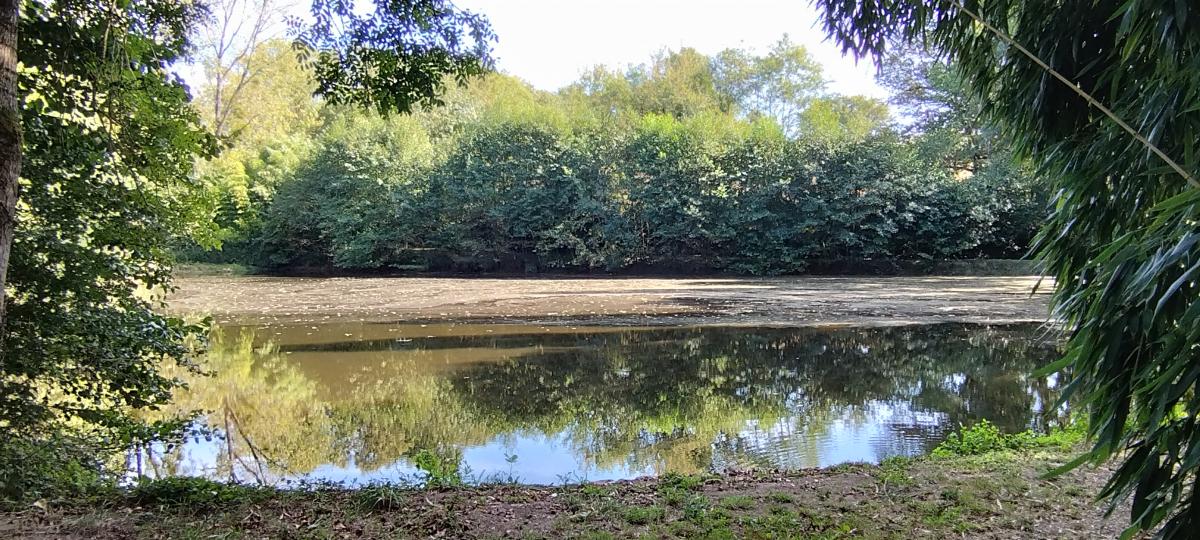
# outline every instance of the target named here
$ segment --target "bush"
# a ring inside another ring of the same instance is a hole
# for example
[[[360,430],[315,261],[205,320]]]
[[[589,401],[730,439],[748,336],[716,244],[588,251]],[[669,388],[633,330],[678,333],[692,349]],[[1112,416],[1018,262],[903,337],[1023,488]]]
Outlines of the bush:
[[[25,501],[47,498],[51,499],[100,493],[115,488],[115,481],[105,475],[94,445],[83,439],[56,434],[48,437],[38,438],[0,440],[0,506],[13,506]]]
[[[1052,447],[1066,450],[1074,447],[1083,441],[1087,429],[1079,422],[1075,422],[1063,428],[1052,431],[1046,434],[1038,434],[1029,430],[1013,434],[1004,434],[992,423],[984,419],[951,435],[934,449],[932,454],[936,457],[963,456],[975,456],[997,451],[1005,451]]]
[[[373,270],[412,267],[457,271],[624,270],[780,274],[806,271],[817,261],[910,259],[924,261],[986,257],[1012,257],[1024,254],[1047,199],[1035,176],[999,154],[975,175],[955,175],[936,159],[921,155],[912,141],[884,128],[850,145],[755,131],[752,124],[707,116],[684,118],[651,114],[623,126],[549,125],[540,120],[480,118],[464,123],[456,136],[437,139],[416,123],[353,117],[340,119],[317,139],[316,148],[282,181],[258,214],[248,263],[269,268],[309,267],[346,270]]]
[[[209,509],[244,502],[256,502],[267,499],[274,491],[268,488],[223,483],[199,477],[166,477],[159,479],[143,479],[129,490],[128,496],[131,501],[139,505],[178,506],[199,509]]]
[[[994,425],[985,419],[971,426],[952,434],[934,450],[933,455],[939,457],[956,455],[963,456],[979,455],[1001,450],[1017,450],[1027,448],[1033,445],[1034,435],[1028,431],[1015,434],[1004,434]]]

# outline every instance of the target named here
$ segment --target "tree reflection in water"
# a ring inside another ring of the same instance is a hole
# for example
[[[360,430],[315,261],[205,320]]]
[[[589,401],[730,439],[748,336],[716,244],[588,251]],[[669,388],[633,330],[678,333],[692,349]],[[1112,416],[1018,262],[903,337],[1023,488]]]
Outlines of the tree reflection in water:
[[[195,474],[271,482],[288,476],[347,481],[387,479],[414,472],[414,457],[424,452],[480,473],[505,468],[527,482],[551,482],[565,475],[595,479],[740,467],[812,467],[927,452],[959,425],[986,418],[1010,432],[1059,422],[1054,380],[1028,374],[1055,355],[1053,343],[1038,326],[933,325],[884,328],[623,328],[355,324],[222,329],[205,364],[216,375],[193,379],[169,413],[203,409],[199,424],[217,434],[211,441],[196,439],[151,460],[160,474]],[[502,464],[497,456],[517,453],[517,463]]]

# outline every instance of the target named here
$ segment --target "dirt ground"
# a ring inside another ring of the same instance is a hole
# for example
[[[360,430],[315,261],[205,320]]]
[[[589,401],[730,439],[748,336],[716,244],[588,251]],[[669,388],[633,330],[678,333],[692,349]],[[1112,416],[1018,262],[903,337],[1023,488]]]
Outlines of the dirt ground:
[[[837,324],[880,325],[945,322],[1003,323],[1047,321],[1050,282],[1043,282],[1035,293],[1036,277],[797,277],[775,278],[470,278],[417,277],[365,278],[185,277],[176,280],[177,290],[168,297],[170,312],[185,315],[212,315],[219,322],[250,323],[282,319],[301,321],[361,320],[366,321],[466,320],[493,322],[623,324],[723,324],[800,326]]]
[[[859,538],[882,539],[1068,539],[1117,537],[1128,514],[1125,508],[1107,520],[1091,498],[1111,470],[1081,469],[1050,481],[1041,475],[1070,456],[1057,451],[1051,455],[988,455],[943,461],[927,459],[889,461],[880,466],[854,465],[782,473],[763,471],[704,476],[680,476],[558,487],[524,487],[510,484],[430,490],[375,486],[358,490],[252,491],[225,498],[214,490],[210,498],[200,491],[182,498],[113,500],[109,505],[54,506],[0,513],[0,537],[108,540],[124,538],[312,538],[615,539],[620,538],[705,539]]]

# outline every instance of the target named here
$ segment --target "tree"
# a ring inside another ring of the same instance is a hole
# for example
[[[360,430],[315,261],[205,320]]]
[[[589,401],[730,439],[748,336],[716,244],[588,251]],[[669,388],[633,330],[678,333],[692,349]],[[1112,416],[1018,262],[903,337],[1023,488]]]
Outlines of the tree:
[[[863,96],[827,96],[813,99],[807,108],[799,113],[798,123],[801,135],[811,140],[822,141],[828,144],[847,144],[863,140],[872,135],[882,133],[891,123],[890,112],[885,102]]]
[[[317,92],[333,104],[352,104],[375,109],[382,113],[393,111],[410,112],[415,105],[437,105],[447,76],[463,84],[472,76],[484,73],[491,67],[490,47],[495,38],[486,17],[456,8],[449,0],[404,0],[393,2],[375,2],[373,12],[358,14],[353,3],[340,0],[315,0],[312,5],[312,24],[294,18],[291,23],[302,58],[311,66],[318,84]]]
[[[18,96],[17,53],[18,44],[20,0],[4,0],[0,5],[0,362],[4,359],[6,348],[5,341],[7,317],[7,274],[16,220],[16,208],[21,162],[21,122]]]
[[[424,190],[421,174],[431,168],[433,151],[427,134],[412,116],[383,118],[373,113],[347,111],[323,131],[311,156],[298,166],[292,178],[280,185],[271,205],[266,209],[261,231],[255,240],[259,251],[257,263],[266,267],[302,266],[376,269],[398,264],[405,250],[412,247],[411,236],[420,229],[410,218],[412,198]]]
[[[257,69],[250,61],[268,35],[273,24],[277,22],[282,13],[281,6],[274,0],[216,0],[209,5],[209,12],[200,25],[200,31],[196,41],[202,55],[202,61],[210,86],[207,90],[210,108],[210,124],[214,133],[220,136],[229,134],[229,114],[238,105],[243,89],[258,76]]]
[[[321,103],[312,96],[315,86],[310,74],[299,62],[289,42],[273,38],[260,44],[249,57],[242,59],[246,69],[256,75],[241,86],[237,100],[225,100],[223,124],[228,132],[224,139],[225,147],[219,156],[197,164],[197,175],[203,180],[206,227],[198,227],[193,238],[179,240],[182,252],[198,259],[220,261],[248,254],[248,241],[261,223],[261,212],[281,182],[292,176],[313,147],[313,135],[320,126]],[[208,126],[215,126],[210,105],[216,91],[215,82],[210,78],[205,83],[200,96],[196,100],[200,114]]]
[[[810,56],[804,46],[794,45],[786,35],[773,45],[765,56],[756,56],[740,49],[727,49],[717,54],[712,60],[718,90],[738,105],[742,113],[749,115],[764,115],[776,120],[788,135],[796,135],[800,127],[800,116],[812,100],[821,93],[825,85],[820,64]]]
[[[43,480],[25,476],[31,461],[22,457],[30,447],[51,447],[65,434],[88,439],[94,455],[160,434],[167,426],[145,425],[130,418],[129,409],[158,407],[169,399],[174,382],[158,374],[159,363],[189,363],[188,340],[199,328],[158,313],[155,297],[170,281],[168,238],[185,233],[191,221],[192,166],[196,157],[208,155],[215,149],[214,139],[201,127],[181,84],[165,70],[182,53],[188,30],[200,12],[194,5],[117,5],[67,0],[24,4],[20,30],[31,47],[23,50],[19,88],[22,101],[23,146],[22,191],[7,283],[10,303],[4,358],[0,365],[0,463],[6,496],[33,489]]]
[[[633,96],[636,105],[643,114],[648,113],[669,115],[680,119],[705,113],[728,110],[728,104],[723,102],[715,87],[715,78],[709,59],[694,49],[684,48],[678,51],[665,51],[657,55],[651,63],[632,70],[628,76],[635,89]]]
[[[657,53],[650,62],[631,67],[623,72],[602,66],[595,67],[577,82],[567,87],[562,93],[570,100],[584,100],[600,117],[621,119],[624,123],[633,124],[645,114],[661,114],[681,119],[703,114],[728,112],[733,104],[718,91],[710,59],[692,48],[683,48],[677,51],[665,50]]]
[[[1075,404],[1087,409],[1092,448],[1072,465],[1118,458],[1120,464],[1100,494],[1116,503],[1132,497],[1131,533],[1158,527],[1160,537],[1191,538],[1200,525],[1200,392],[1196,391],[1200,376],[1200,290],[1195,283],[1200,259],[1200,180],[1200,138],[1200,5],[1190,1],[1142,2],[1080,0],[1007,2],[888,0],[818,0],[828,31],[848,52],[880,58],[895,41],[923,43],[949,58],[990,117],[1023,154],[1035,156],[1058,191],[1053,212],[1038,240],[1038,254],[1056,283],[1055,314],[1064,323],[1068,339],[1064,358],[1046,369],[1066,369],[1072,380],[1067,392]]]
[[[170,434],[183,420],[148,424],[131,413],[165,404],[180,383],[159,370],[172,362],[187,370],[203,328],[161,314],[161,293],[169,286],[172,258],[169,248],[171,239],[188,235],[204,216],[193,164],[217,151],[216,139],[203,127],[182,81],[169,70],[187,50],[203,10],[199,4],[142,0],[108,3],[91,0],[37,0],[11,7],[0,21],[0,57],[0,110],[11,123],[0,125],[0,145],[6,145],[2,178],[7,207],[16,211],[0,222],[0,240],[12,239],[10,258],[7,242],[0,249],[0,274],[7,304],[4,352],[0,367],[0,496],[20,498],[63,487],[46,485],[82,469],[97,474],[109,452]],[[446,72],[436,69],[486,65],[485,59],[464,52],[448,64],[417,62],[391,77],[410,77],[403,85],[416,93],[392,96],[386,102],[398,108],[413,106],[420,96],[435,95]],[[429,2],[385,6],[379,11],[418,25],[404,33],[408,40],[430,42],[419,54],[422,58],[454,56],[437,48],[453,32],[447,19],[436,25],[440,35],[426,41]],[[407,49],[392,48],[375,53],[403,63]],[[29,47],[15,48],[16,27],[6,27],[4,20],[16,24]],[[66,440],[81,442],[81,452],[62,452]],[[359,85],[374,96],[391,89]],[[487,23],[477,17],[470,19],[476,30]],[[7,74],[15,78],[11,88],[5,86]],[[15,201],[18,182],[24,195]],[[406,7],[419,11],[401,16]]]
[[[909,122],[908,132],[918,138],[923,151],[929,158],[943,161],[950,168],[963,173],[975,173],[991,159],[993,153],[999,153],[1001,158],[1008,158],[1006,147],[996,130],[987,125],[982,116],[982,100],[976,97],[951,63],[921,45],[901,42],[890,48],[880,63],[879,82],[891,92],[890,103],[898,108]]]
[[[249,126],[208,170],[220,183],[214,212],[223,245],[221,252],[184,252],[184,257],[281,268],[372,269],[418,266],[454,270],[625,269],[725,270],[757,274],[796,273],[815,260],[934,259],[1023,255],[1044,204],[1023,164],[989,158],[968,175],[959,169],[956,145],[943,144],[939,129],[898,133],[883,102],[859,96],[818,95],[800,113],[803,129],[789,138],[775,119],[763,114],[744,114],[721,96],[714,58],[697,58],[691,50],[659,55],[646,64],[622,71],[598,67],[558,93],[538,91],[516,77],[493,73],[472,79],[469,86],[449,85],[437,106],[422,106],[412,114],[418,125],[375,137],[379,118],[318,100],[304,103],[320,123],[309,132],[284,126],[294,123],[285,103],[304,97],[285,90],[299,67],[270,41],[262,47],[267,69],[246,88],[247,103],[262,103],[260,114],[244,114]],[[385,142],[414,135],[427,140],[429,168],[399,167],[404,158],[427,155],[424,149]],[[770,76],[753,84],[777,85]],[[754,95],[771,93],[746,87]]]

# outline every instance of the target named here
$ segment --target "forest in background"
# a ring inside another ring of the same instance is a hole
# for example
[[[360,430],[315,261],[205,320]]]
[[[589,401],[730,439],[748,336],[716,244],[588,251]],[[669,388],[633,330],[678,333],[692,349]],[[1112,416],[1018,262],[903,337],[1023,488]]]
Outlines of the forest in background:
[[[915,47],[899,48],[881,63],[880,82],[892,92],[891,105],[872,98],[828,93],[819,64],[785,36],[768,51],[726,50],[710,57],[691,49],[663,51],[641,65],[620,69],[598,66],[558,92],[543,92],[512,76],[491,73],[450,87],[437,105],[421,107],[409,115],[384,115],[311,97],[315,86],[288,42],[266,40],[230,64],[208,61],[205,83],[194,90],[200,115],[227,144],[220,156],[200,165],[202,228],[176,246],[184,261],[241,263],[269,270],[361,271],[403,269],[446,271],[650,271],[770,274],[799,273],[833,261],[1013,258],[1024,256],[1047,210],[1048,187],[978,122],[979,109],[947,63]]]

